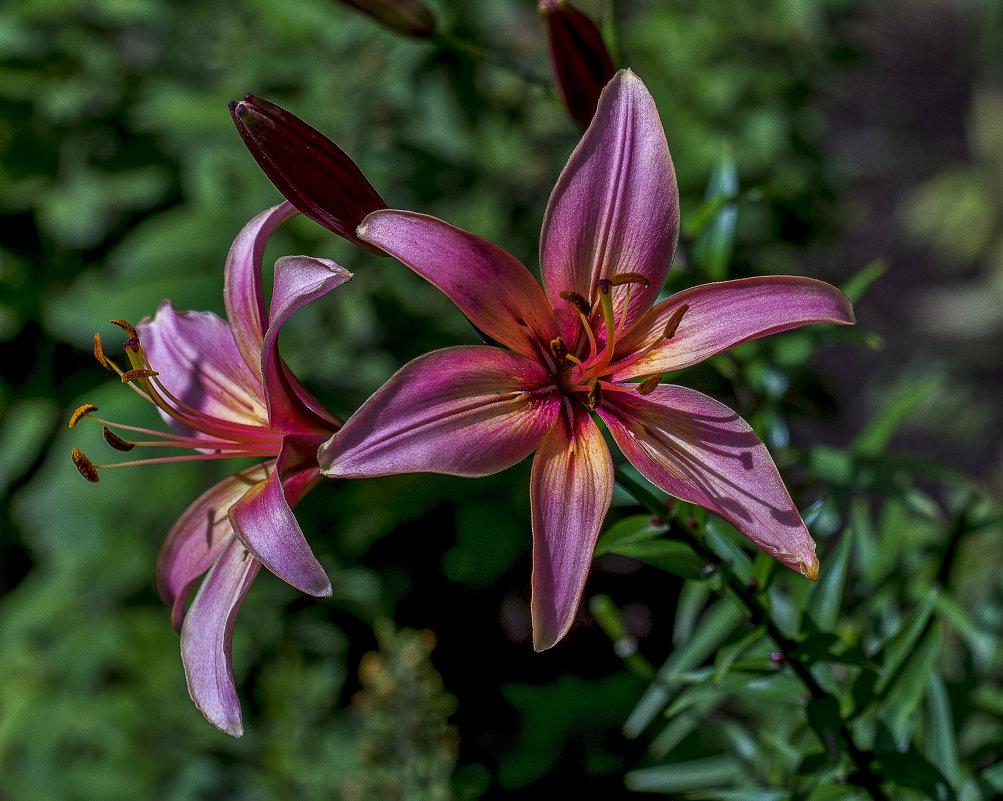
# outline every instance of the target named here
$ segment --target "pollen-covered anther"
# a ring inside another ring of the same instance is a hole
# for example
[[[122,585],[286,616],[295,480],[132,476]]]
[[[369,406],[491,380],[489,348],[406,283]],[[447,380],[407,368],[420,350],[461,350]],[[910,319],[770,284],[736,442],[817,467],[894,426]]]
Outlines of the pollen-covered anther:
[[[559,293],[560,298],[572,304],[582,315],[588,315],[591,311],[591,307],[588,301],[580,294],[572,290],[567,290]]]
[[[642,395],[650,395],[660,383],[662,378],[662,374],[656,374],[647,377],[637,385],[637,392]]]
[[[87,403],[80,406],[73,412],[68,423],[68,428],[73,429],[80,421],[80,420],[92,413],[98,411],[98,407],[96,405]]]
[[[644,287],[650,286],[650,282],[648,278],[641,273],[633,272],[625,272],[617,274],[611,276],[606,280],[610,286],[617,286],[629,284],[638,284]]]
[[[77,448],[73,448],[71,455],[74,464],[84,478],[93,483],[97,483],[99,480],[98,471],[95,465]]]
[[[602,391],[598,380],[594,379],[590,382],[587,394],[587,402],[590,407],[594,409],[598,407],[602,402]]]
[[[683,304],[672,313],[665,327],[663,334],[663,339],[670,339],[675,335],[683,317],[689,308],[689,304]]]
[[[103,352],[102,342],[99,334],[95,333],[94,336],[94,355],[97,361],[107,370],[114,370],[113,366],[105,356]]]
[[[102,426],[102,434],[107,443],[113,448],[120,451],[125,452],[132,451],[135,447],[135,443],[128,441],[111,431],[107,426]]]
[[[130,338],[138,340],[139,336],[135,327],[130,323],[121,319],[111,319],[111,323],[118,326],[128,334]]]
[[[561,337],[557,337],[549,341],[549,349],[551,354],[558,363],[560,363],[564,361],[568,355],[568,350],[565,343]]]
[[[121,378],[122,383],[127,383],[134,380],[148,378],[159,375],[157,371],[150,369],[138,368],[132,370],[126,371],[122,373]]]

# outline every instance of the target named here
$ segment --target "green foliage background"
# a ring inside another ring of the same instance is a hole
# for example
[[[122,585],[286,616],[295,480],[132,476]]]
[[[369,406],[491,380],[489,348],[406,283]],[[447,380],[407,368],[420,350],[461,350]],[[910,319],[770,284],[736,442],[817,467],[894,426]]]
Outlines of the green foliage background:
[[[592,611],[556,650],[535,656],[528,641],[529,545],[526,465],[478,482],[428,476],[322,484],[297,515],[335,583],[332,600],[309,600],[268,575],[257,581],[238,619],[233,658],[248,727],[238,742],[207,725],[187,697],[175,633],[152,585],[159,542],[183,508],[230,468],[193,463],[108,472],[97,487],[82,482],[68,459],[71,446],[99,453],[98,431],[64,426],[72,408],[93,401],[111,420],[156,422],[89,354],[94,331],[116,342],[109,318],[140,319],[160,303],[221,312],[221,266],[231,239],[250,217],[280,199],[238,140],[225,106],[248,91],[282,104],[332,137],[357,161],[391,206],[423,210],[494,240],[535,269],[539,226],[551,187],[578,138],[552,89],[426,41],[400,38],[331,0],[105,0],[7,0],[0,9],[0,474],[0,799],[157,799],[486,798],[590,791],[634,797],[649,791],[718,799],[869,798],[836,741],[845,720],[891,797],[990,797],[1003,791],[1001,656],[1000,396],[1003,265],[1003,92],[999,4],[988,2],[621,1],[608,34],[658,102],[680,180],[685,237],[670,289],[729,276],[795,272],[837,282],[855,297],[860,324],[852,331],[806,331],[747,345],[679,378],[737,408],[768,441],[819,542],[824,576],[815,588],[741,549],[728,530],[677,504],[674,518],[654,526],[635,495],[620,492],[588,589]],[[284,331],[283,349],[298,375],[344,417],[409,357],[476,336],[448,301],[397,264],[365,254],[301,218],[277,235],[270,257],[297,252],[333,258],[355,272],[354,282],[301,312]],[[525,64],[549,83],[546,42],[532,1],[434,4],[444,29]],[[810,700],[761,621],[749,623],[727,582],[737,576],[752,591],[828,696]],[[692,517],[720,567],[703,574],[704,555],[676,542]],[[582,1],[583,9],[610,22],[614,4]]]

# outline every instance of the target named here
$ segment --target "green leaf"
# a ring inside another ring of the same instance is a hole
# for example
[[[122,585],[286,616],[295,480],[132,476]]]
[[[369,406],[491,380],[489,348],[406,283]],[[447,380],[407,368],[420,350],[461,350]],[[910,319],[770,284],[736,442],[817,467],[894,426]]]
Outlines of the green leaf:
[[[818,737],[832,765],[839,765],[841,756],[840,741],[840,730],[842,726],[842,721],[839,704],[831,695],[823,698],[813,698],[809,700],[806,709],[807,720]]]
[[[690,638],[676,647],[659,670],[656,682],[646,690],[624,725],[624,732],[627,737],[635,737],[640,734],[667,704],[671,696],[670,686],[682,673],[701,664],[726,638],[744,616],[731,601],[721,599],[708,608],[700,618]]]
[[[938,767],[951,786],[957,786],[960,776],[960,768],[956,730],[952,717],[948,695],[942,677],[934,670],[930,675],[927,685],[927,708],[925,734],[927,746],[926,751],[931,763]]]
[[[669,753],[697,728],[707,715],[712,712],[725,700],[725,696],[721,694],[698,702],[687,709],[673,716],[668,723],[650,744],[649,750],[653,758],[660,760],[665,758]]]
[[[713,211],[709,221],[703,229],[693,247],[693,259],[697,266],[712,280],[721,280],[726,277],[733,251],[738,210],[734,201],[738,191],[738,179],[735,161],[731,147],[726,145],[719,162],[710,178],[705,196],[705,208]]]
[[[596,557],[608,553],[614,553],[638,559],[684,578],[699,579],[704,575],[704,563],[688,544],[682,541],[663,537],[669,527],[648,515],[637,515],[619,521],[600,537],[595,552]]]
[[[594,554],[599,557],[605,553],[620,553],[619,547],[646,543],[665,534],[669,526],[648,514],[631,516],[618,521],[599,537]]]
[[[819,579],[811,589],[805,610],[808,615],[821,630],[830,630],[836,625],[846,582],[852,544],[852,537],[849,532],[844,532],[832,553],[822,561]]]
[[[682,792],[719,786],[723,783],[739,780],[746,772],[744,765],[734,756],[723,755],[704,759],[676,763],[629,772],[625,777],[625,783],[628,789],[639,792]]]
[[[887,270],[887,265],[881,260],[877,260],[868,264],[851,277],[842,285],[841,289],[854,304],[858,303],[872,283],[883,275]]]
[[[895,681],[889,685],[886,697],[881,700],[881,718],[885,721],[899,748],[903,748],[907,745],[918,722],[917,711],[927,686],[942,644],[941,628],[939,624],[935,623],[916,650],[912,652],[897,675]]]
[[[913,747],[906,752],[888,751],[875,753],[875,768],[878,774],[900,786],[918,790],[930,798],[939,799],[956,799],[956,795],[941,772]]]
[[[735,642],[724,645],[718,650],[715,660],[714,682],[720,682],[738,657],[761,640],[765,635],[766,631],[765,626],[758,626],[741,637]]]
[[[920,380],[892,395],[886,404],[854,439],[851,448],[855,455],[870,456],[879,455],[885,448],[892,437],[915,409],[931,394],[940,387],[940,381],[935,376]]]
[[[876,687],[877,692],[881,693],[900,666],[913,649],[924,630],[934,608],[939,594],[937,590],[932,590],[923,600],[902,622],[898,630],[875,651],[871,653],[870,657],[881,664],[884,672],[877,682]]]

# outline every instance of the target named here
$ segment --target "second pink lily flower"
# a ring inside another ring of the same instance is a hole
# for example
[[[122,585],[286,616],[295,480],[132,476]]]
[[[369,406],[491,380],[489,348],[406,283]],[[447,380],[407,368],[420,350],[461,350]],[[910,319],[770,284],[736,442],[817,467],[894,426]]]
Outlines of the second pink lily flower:
[[[357,231],[359,238],[392,255],[444,291],[473,324],[504,347],[462,346],[432,352],[405,365],[319,450],[320,471],[331,477],[367,477],[412,472],[431,472],[474,477],[501,471],[535,451],[530,488],[533,541],[532,611],[535,648],[542,651],[560,641],[573,622],[614,485],[613,459],[593,415],[599,416],[628,460],[651,482],[669,494],[710,509],[780,561],[814,580],[819,573],[814,544],[762,441],[735,411],[692,389],[661,383],[661,374],[690,366],[745,341],[811,323],[853,323],[851,303],[838,289],[815,279],[780,276],[744,279],[694,287],[655,304],[673,257],[679,229],[678,189],[668,147],[655,105],[645,85],[630,71],[620,71],[604,90],[594,119],[554,187],[544,219],[540,248],[543,288],[517,259],[488,241],[430,216],[386,209],[369,214]]]

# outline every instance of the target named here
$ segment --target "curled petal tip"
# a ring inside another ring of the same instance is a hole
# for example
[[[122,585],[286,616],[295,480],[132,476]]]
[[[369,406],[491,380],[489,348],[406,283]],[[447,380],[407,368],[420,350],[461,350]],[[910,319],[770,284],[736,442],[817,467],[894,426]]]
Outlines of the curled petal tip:
[[[819,577],[819,560],[813,553],[812,556],[811,563],[799,562],[799,572],[811,581],[817,581]]]

